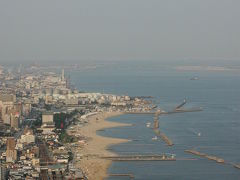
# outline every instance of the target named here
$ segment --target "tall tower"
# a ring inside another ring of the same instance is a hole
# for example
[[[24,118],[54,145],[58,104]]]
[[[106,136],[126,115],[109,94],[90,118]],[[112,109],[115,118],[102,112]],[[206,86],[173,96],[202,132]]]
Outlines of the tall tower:
[[[64,81],[65,80],[64,69],[62,69],[62,71],[61,80]]]

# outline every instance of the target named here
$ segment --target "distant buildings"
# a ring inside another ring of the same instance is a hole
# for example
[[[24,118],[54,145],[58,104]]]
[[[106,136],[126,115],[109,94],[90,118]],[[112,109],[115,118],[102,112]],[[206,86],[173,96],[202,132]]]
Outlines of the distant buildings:
[[[68,105],[78,105],[78,98],[74,97],[70,98],[68,98],[65,100],[65,104]]]

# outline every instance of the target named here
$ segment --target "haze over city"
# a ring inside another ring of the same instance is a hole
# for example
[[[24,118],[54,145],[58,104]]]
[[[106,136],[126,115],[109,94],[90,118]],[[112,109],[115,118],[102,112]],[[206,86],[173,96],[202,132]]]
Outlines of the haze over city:
[[[78,1],[50,1],[44,0],[35,2],[26,0],[16,1],[4,0],[0,2],[0,21],[1,25],[0,32],[0,61],[47,61],[73,61],[77,62],[85,60],[151,60],[164,61],[169,60],[180,61],[184,59],[199,61],[203,60],[207,61],[220,60],[226,61],[233,60],[239,60],[240,54],[240,38],[239,34],[240,30],[239,12],[240,1],[236,0],[198,0],[194,1],[190,0],[173,0],[169,1],[163,0],[133,0],[129,1],[125,0],[117,1],[108,0]]]
[[[240,95],[240,20],[240,0],[76,0],[44,0],[38,1],[20,0],[16,1],[0,0],[0,180],[117,180],[121,179],[152,180],[164,179],[175,180],[193,179],[198,180],[233,180],[240,179]]]

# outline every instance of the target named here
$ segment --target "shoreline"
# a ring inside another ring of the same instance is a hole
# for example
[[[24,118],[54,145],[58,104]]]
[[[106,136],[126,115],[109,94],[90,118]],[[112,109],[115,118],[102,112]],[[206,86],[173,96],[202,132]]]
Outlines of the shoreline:
[[[103,159],[99,156],[111,156],[116,155],[113,151],[107,150],[110,146],[127,142],[131,141],[127,139],[114,138],[101,136],[97,134],[97,131],[102,130],[108,128],[128,126],[132,125],[123,123],[106,121],[107,119],[112,117],[119,116],[126,113],[120,112],[102,112],[92,116],[88,118],[89,122],[84,126],[78,129],[78,133],[85,137],[89,139],[82,147],[77,147],[74,153],[74,157],[77,154],[81,154],[82,158],[81,160],[75,163],[75,167],[81,169],[84,173],[87,176],[88,180],[93,180],[98,179],[102,180],[108,177],[108,173],[107,172],[112,162],[111,160]]]

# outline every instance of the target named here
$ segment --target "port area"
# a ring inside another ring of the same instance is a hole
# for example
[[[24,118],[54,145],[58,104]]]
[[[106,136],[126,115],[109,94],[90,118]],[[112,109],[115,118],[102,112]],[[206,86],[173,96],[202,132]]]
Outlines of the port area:
[[[200,152],[195,150],[185,150],[186,153],[191,153],[189,154],[197,155],[197,156],[206,158],[210,160],[216,161],[218,163],[225,163],[224,159],[214,156],[213,156],[203,153]]]
[[[176,159],[174,155],[168,156],[164,154],[165,155],[126,155],[122,156],[124,155],[114,156],[102,156],[101,158],[110,160],[115,161],[176,161]]]
[[[173,142],[163,133],[159,131],[161,130],[157,129],[154,129],[154,131],[156,135],[157,136],[161,138],[168,146],[173,146],[174,145]]]

